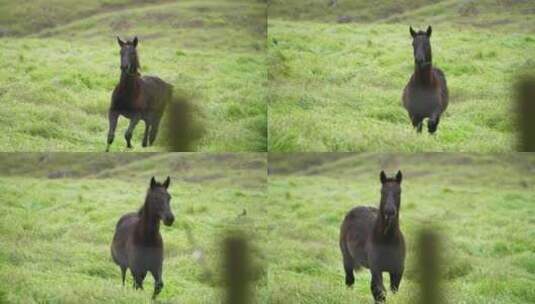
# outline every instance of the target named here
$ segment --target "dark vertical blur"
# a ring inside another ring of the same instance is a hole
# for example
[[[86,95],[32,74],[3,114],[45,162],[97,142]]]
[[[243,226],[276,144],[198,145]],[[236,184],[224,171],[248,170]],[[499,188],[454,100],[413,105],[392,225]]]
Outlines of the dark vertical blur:
[[[195,143],[202,136],[203,130],[198,118],[200,113],[196,112],[193,107],[188,98],[184,96],[176,96],[173,101],[169,106],[168,110],[167,131],[169,150],[173,152],[191,152],[195,150]]]
[[[535,76],[531,75],[532,76],[523,76],[517,81],[516,86],[518,116],[519,138],[519,151],[528,152],[535,152]]]
[[[418,246],[418,260],[420,293],[419,294],[420,297],[418,303],[423,304],[436,304],[443,303],[441,294],[440,293],[441,261],[440,252],[440,239],[438,234],[424,229],[419,235]]]
[[[225,303],[230,304],[243,304],[250,303],[250,297],[249,284],[251,279],[251,275],[249,255],[249,250],[247,241],[244,237],[237,235],[230,235],[225,239],[223,244],[224,250],[224,266],[225,272],[224,276],[226,287],[226,296]]]

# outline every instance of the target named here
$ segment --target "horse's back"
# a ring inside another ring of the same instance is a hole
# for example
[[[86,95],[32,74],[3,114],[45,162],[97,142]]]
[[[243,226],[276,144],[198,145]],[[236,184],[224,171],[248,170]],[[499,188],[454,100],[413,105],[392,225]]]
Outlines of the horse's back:
[[[368,267],[367,257],[368,253],[367,243],[373,230],[374,225],[378,212],[377,208],[371,207],[355,207],[347,213],[341,226],[340,241],[341,250],[350,255],[356,264],[355,266],[363,266]]]
[[[153,111],[157,112],[161,114],[165,108],[165,107],[170,101],[172,97],[172,91],[173,87],[169,84],[158,77],[154,76],[142,76],[141,79],[143,83],[143,94],[146,99],[147,103],[147,107],[149,111]]]
[[[118,265],[126,267],[128,265],[127,246],[128,239],[133,231],[135,224],[139,221],[139,217],[137,213],[129,213],[122,216],[117,223],[113,240],[112,242],[111,251],[113,259]]]

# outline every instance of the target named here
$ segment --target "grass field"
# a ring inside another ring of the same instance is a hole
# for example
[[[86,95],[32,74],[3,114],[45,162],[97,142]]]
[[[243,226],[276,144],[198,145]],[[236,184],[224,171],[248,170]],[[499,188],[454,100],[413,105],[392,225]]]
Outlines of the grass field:
[[[131,288],[132,278],[127,276],[127,287],[121,288],[120,269],[112,262],[109,249],[116,222],[122,214],[137,210],[143,202],[151,176],[156,175],[157,181],[171,175],[170,193],[172,197],[171,205],[176,219],[172,227],[162,226],[165,249],[163,276],[165,286],[157,302],[162,303],[219,303],[222,295],[221,256],[221,242],[228,232],[239,230],[251,237],[255,237],[259,202],[264,201],[266,192],[266,160],[264,154],[131,154],[113,155],[68,153],[47,154],[6,154],[0,160],[0,261],[0,303],[149,303],[154,281],[149,277],[145,280],[145,291],[135,291]],[[260,266],[265,264],[263,255],[255,254],[254,263],[257,280],[255,288],[258,297],[263,296],[266,281]]]
[[[158,76],[174,85],[176,94],[187,94],[198,111],[196,119],[204,125],[204,135],[195,145],[197,151],[265,151],[267,144],[267,124],[265,94],[265,83],[267,79],[265,59],[265,6],[259,1],[221,0],[153,1],[113,0],[99,1],[38,0],[22,2],[0,1],[0,104],[0,126],[4,131],[0,137],[3,151],[104,151],[108,128],[107,113],[113,88],[119,80],[119,49],[115,36],[130,38],[136,34],[140,39],[139,50],[142,74]],[[143,127],[138,126],[134,135],[134,151],[164,151],[167,144],[165,130],[160,135],[153,149],[141,149]],[[120,119],[112,151],[126,151],[123,135],[127,124],[127,119]]]
[[[490,304],[534,303],[535,299],[533,284],[535,277],[535,227],[533,202],[535,198],[535,159],[533,155],[513,154],[492,155],[470,154],[403,154],[399,155],[379,154],[275,154],[269,155],[269,194],[264,209],[267,219],[260,225],[265,242],[265,249],[270,261],[267,274],[270,297],[269,303],[374,303],[369,289],[370,279],[369,271],[360,271],[356,276],[356,284],[353,289],[346,288],[338,241],[340,224],[346,212],[356,205],[378,205],[380,185],[379,173],[382,168],[392,175],[400,168],[403,173],[400,224],[408,245],[406,270],[399,293],[393,296],[388,292],[387,303],[417,303],[415,298],[418,291],[415,242],[421,229],[431,229],[441,234],[443,251],[448,260],[443,266],[444,291],[449,303]],[[388,275],[384,285],[388,287]]]
[[[513,83],[520,72],[535,71],[534,57],[535,51],[535,7],[531,1],[385,1],[372,5],[367,1],[337,1],[337,6],[329,7],[328,1],[305,0],[301,1],[273,1],[269,9],[268,40],[268,77],[270,81],[268,146],[270,151],[467,151],[480,152],[513,151],[516,146],[514,106],[512,102]],[[406,111],[401,105],[401,93],[413,70],[413,61],[409,25],[422,29],[429,24],[433,26],[432,44],[434,65],[445,71],[450,91],[450,104],[444,115],[436,135],[416,134],[412,127]]]

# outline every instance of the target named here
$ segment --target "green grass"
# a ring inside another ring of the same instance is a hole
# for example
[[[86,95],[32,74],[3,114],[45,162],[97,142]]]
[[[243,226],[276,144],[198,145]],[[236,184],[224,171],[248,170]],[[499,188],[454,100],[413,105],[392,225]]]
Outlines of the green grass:
[[[269,106],[269,151],[472,151],[489,152],[514,150],[516,143],[512,98],[513,81],[520,71],[534,68],[535,39],[532,16],[535,8],[532,3],[521,1],[517,4],[491,1],[472,3],[477,9],[477,16],[464,16],[460,6],[469,4],[461,1],[447,1],[431,4],[420,1],[397,12],[383,14],[376,11],[397,5],[392,1],[358,10],[364,1],[339,1],[338,9],[330,10],[316,1],[305,10],[299,21],[291,21],[291,6],[276,1],[269,10],[275,17],[269,19],[268,58],[270,87]],[[415,134],[406,111],[401,105],[401,93],[413,70],[412,47],[408,30],[409,24],[421,29],[428,24],[433,25],[432,45],[434,65],[445,72],[450,92],[450,104],[442,119],[437,135]],[[334,16],[343,12],[347,14],[369,14],[368,18],[355,18],[355,23],[335,24]],[[305,0],[292,5],[304,5]]]
[[[122,288],[119,268],[112,262],[109,249],[116,222],[123,213],[136,211],[142,203],[151,176],[156,175],[157,181],[171,175],[171,205],[177,221],[170,227],[162,226],[162,234],[165,244],[165,256],[163,272],[164,288],[157,301],[163,303],[219,303],[223,292],[221,269],[221,242],[228,232],[241,230],[251,237],[255,237],[258,203],[265,200],[266,179],[264,154],[126,154],[121,155],[54,153],[49,155],[43,154],[6,154],[0,160],[3,169],[0,181],[0,263],[0,303],[149,303],[154,282],[150,276],[145,281],[145,291],[134,291],[131,276],[127,276],[127,287]],[[265,264],[263,256],[255,255],[253,262],[258,273],[255,288],[258,297],[265,291],[265,279],[259,266]],[[47,178],[47,174],[63,171],[73,175],[57,179]],[[240,215],[247,209],[247,215]]]
[[[511,154],[439,154],[336,154],[323,154],[312,157],[308,154],[274,154],[269,161],[270,171],[268,200],[264,208],[265,220],[260,224],[265,249],[270,261],[267,275],[270,294],[268,303],[374,303],[369,289],[370,275],[366,269],[356,274],[356,286],[351,289],[345,287],[341,255],[338,245],[339,227],[346,212],[357,205],[378,205],[380,184],[379,171],[384,168],[390,175],[400,168],[403,173],[400,224],[408,245],[406,270],[398,295],[387,294],[387,303],[416,303],[417,290],[416,243],[420,229],[432,229],[442,235],[443,253],[447,260],[443,267],[443,287],[449,303],[495,304],[530,303],[535,302],[535,292],[531,285],[535,278],[535,247],[533,241],[535,230],[533,202],[535,198],[534,185],[535,160],[533,155]],[[388,286],[388,275],[384,285]]]
[[[104,151],[107,134],[107,110],[110,103],[111,93],[119,78],[119,50],[114,36],[129,37],[136,35],[140,38],[139,50],[142,74],[158,76],[175,86],[176,94],[185,93],[198,110],[195,119],[203,124],[204,134],[194,147],[198,151],[266,151],[267,123],[264,85],[266,81],[264,8],[259,2],[241,1],[160,1],[143,5],[133,4],[129,1],[78,1],[76,6],[69,5],[70,1],[57,1],[59,6],[70,11],[64,15],[53,9],[41,9],[46,1],[35,1],[18,7],[13,3],[1,3],[0,28],[7,25],[10,35],[0,39],[0,59],[3,63],[0,69],[0,100],[2,104],[0,125],[5,131],[0,137],[4,151]],[[134,151],[162,151],[167,145],[165,129],[160,135],[154,148],[141,149],[143,128],[140,124],[134,135]],[[120,119],[112,151],[126,151],[123,135],[127,125],[127,119]],[[28,17],[11,19],[23,8],[28,12]],[[34,15],[55,22],[47,26],[42,25]]]

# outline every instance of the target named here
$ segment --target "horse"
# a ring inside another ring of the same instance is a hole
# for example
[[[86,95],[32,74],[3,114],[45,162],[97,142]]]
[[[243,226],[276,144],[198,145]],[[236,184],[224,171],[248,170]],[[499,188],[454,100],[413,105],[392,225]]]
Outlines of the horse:
[[[117,37],[120,48],[121,66],[120,64],[121,72],[120,80],[113,91],[110,105],[108,113],[109,127],[106,152],[109,151],[110,146],[113,142],[118,119],[120,115],[129,119],[129,125],[125,133],[127,148],[132,148],[131,140],[134,129],[140,120],[143,120],[145,124],[145,131],[143,139],[142,146],[145,147],[152,145],[156,138],[160,122],[167,104],[171,101],[173,87],[158,77],[152,76],[141,76],[138,70],[140,66],[137,52],[138,38],[136,37],[131,41],[124,41]]]
[[[345,283],[350,288],[355,282],[354,273],[362,267],[368,268],[371,273],[371,291],[376,303],[384,302],[386,295],[386,291],[383,285],[382,272],[389,272],[391,288],[393,294],[398,291],[404,270],[405,250],[405,243],[403,235],[399,227],[399,219],[402,173],[399,170],[394,178],[388,178],[381,170],[380,179],[382,185],[379,209],[365,206],[355,207],[346,214],[341,226],[339,243],[343,261],[343,267],[345,271]]]
[[[127,269],[130,269],[134,282],[133,287],[136,289],[143,289],[143,282],[147,273],[150,272],[154,279],[154,286],[153,299],[161,292],[163,285],[162,275],[163,253],[163,240],[159,230],[161,219],[166,226],[170,226],[174,221],[174,216],[171,210],[170,203],[171,197],[167,190],[170,183],[169,177],[162,183],[157,182],[153,176],[143,205],[137,213],[128,213],[122,216],[116,225],[115,232],[111,246],[111,253],[113,261],[120,267],[122,278],[122,285],[125,286],[125,277]]]
[[[428,118],[428,132],[433,135],[437,130],[441,115],[446,109],[448,104],[449,94],[444,72],[441,70],[432,66],[432,56],[430,40],[432,29],[429,25],[427,30],[415,32],[410,26],[410,33],[413,39],[413,49],[415,66],[413,74],[404,89],[402,97],[403,105],[408,112],[412,124],[416,129],[419,134],[422,130],[422,123],[425,118]]]

